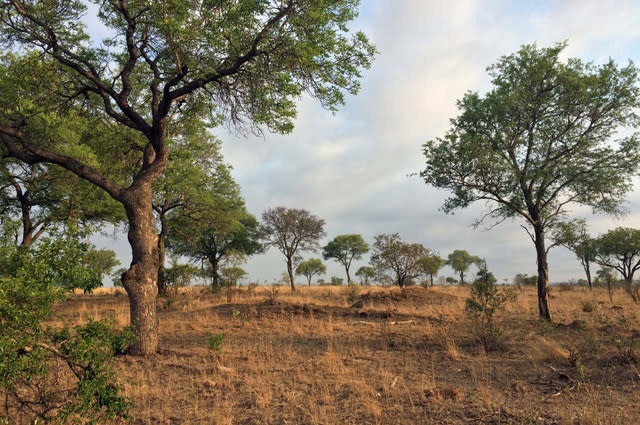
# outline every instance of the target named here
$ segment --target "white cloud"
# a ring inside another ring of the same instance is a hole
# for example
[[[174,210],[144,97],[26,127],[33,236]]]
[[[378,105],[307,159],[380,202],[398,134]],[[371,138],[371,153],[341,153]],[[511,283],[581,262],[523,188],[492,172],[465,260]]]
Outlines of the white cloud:
[[[469,226],[481,215],[481,205],[447,216],[438,210],[447,193],[429,188],[408,173],[419,171],[424,161],[420,147],[426,140],[443,135],[456,111],[455,102],[468,90],[486,91],[490,84],[485,68],[501,56],[516,51],[520,45],[536,42],[541,47],[569,39],[569,56],[579,55],[587,60],[603,61],[610,56],[621,62],[639,53],[640,28],[634,18],[640,15],[640,4],[633,2],[570,1],[560,2],[461,1],[451,2],[412,0],[366,1],[362,2],[363,13],[354,27],[365,30],[381,52],[363,80],[361,94],[347,99],[347,106],[335,115],[329,114],[308,98],[302,102],[295,130],[290,136],[267,135],[264,139],[237,140],[224,134],[224,155],[235,167],[235,175],[242,187],[250,209],[259,216],[266,207],[278,205],[305,208],[327,220],[328,239],[342,233],[359,232],[371,243],[375,234],[397,232],[408,241],[421,242],[445,256],[454,249],[460,248],[487,258],[490,267],[501,279],[519,272],[536,273],[533,245],[518,221],[504,223],[489,231],[475,230]],[[246,266],[252,280],[274,280],[284,271],[284,261],[278,253],[252,259]],[[581,277],[581,269],[570,252],[556,248],[550,259],[552,280]],[[595,217],[592,221],[595,234],[620,224],[609,217]],[[626,226],[640,226],[640,212],[623,219]],[[331,263],[328,275],[342,276],[343,269]],[[640,199],[635,191],[630,199]]]
[[[523,44],[535,43],[544,47],[567,39],[569,43],[566,55],[602,62],[610,56],[623,63],[629,58],[637,60],[640,52],[640,2],[567,0],[559,2],[492,0],[458,0],[449,2],[426,0],[362,0],[362,14],[353,27],[364,30],[376,44],[380,53],[370,70],[365,73],[360,94],[348,97],[346,106],[334,115],[323,110],[312,99],[301,100],[295,131],[287,136],[268,134],[263,137],[240,138],[220,129],[213,132],[224,141],[224,157],[234,166],[233,175],[241,186],[250,211],[259,217],[265,208],[281,205],[307,209],[327,221],[328,240],[341,233],[361,233],[371,244],[375,234],[398,232],[408,241],[422,243],[445,256],[456,248],[487,258],[490,269],[502,280],[521,272],[536,274],[533,245],[518,221],[504,223],[489,231],[474,230],[471,225],[481,214],[481,204],[450,216],[438,211],[447,193],[426,186],[416,177],[407,177],[409,173],[419,172],[424,162],[420,147],[425,141],[443,135],[457,112],[456,101],[468,90],[484,92],[491,82],[484,69],[503,55],[513,53]],[[283,256],[274,250],[268,254],[257,256],[246,265],[251,280],[262,282],[279,278],[285,269]],[[590,219],[594,235],[619,225],[640,227],[640,191],[635,191],[630,197],[630,215],[621,220],[599,216]],[[550,259],[551,280],[579,277],[583,274],[572,254],[563,249],[554,249]],[[106,34],[104,27],[87,18],[86,22],[97,40]],[[328,275],[343,276],[344,270],[330,261]],[[579,210],[580,215],[588,214],[589,210]],[[365,264],[366,259],[352,267]]]

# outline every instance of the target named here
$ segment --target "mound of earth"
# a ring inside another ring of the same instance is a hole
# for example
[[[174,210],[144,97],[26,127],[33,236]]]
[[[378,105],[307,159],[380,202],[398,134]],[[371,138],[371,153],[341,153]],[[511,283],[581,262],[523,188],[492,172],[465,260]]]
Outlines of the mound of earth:
[[[363,292],[359,298],[363,303],[371,303],[375,305],[382,305],[410,303],[414,305],[442,305],[450,303],[458,298],[454,295],[440,292],[436,290],[420,287],[410,287],[408,288],[396,288],[386,291],[375,291]]]

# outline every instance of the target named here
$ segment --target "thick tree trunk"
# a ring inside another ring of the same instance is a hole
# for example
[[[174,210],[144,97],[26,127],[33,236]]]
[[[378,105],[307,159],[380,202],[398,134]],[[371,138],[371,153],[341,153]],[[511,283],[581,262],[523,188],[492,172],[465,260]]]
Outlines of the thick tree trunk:
[[[293,263],[292,258],[288,257],[287,260],[287,269],[289,277],[291,290],[293,292],[295,292],[295,287],[293,273]]]
[[[638,293],[638,289],[633,286],[633,276],[631,275],[632,276],[625,277],[625,290],[631,297],[635,304],[636,303],[640,303],[640,297]]]
[[[217,291],[220,287],[219,276],[218,272],[219,262],[220,258],[215,255],[212,256],[208,258],[211,266],[212,272],[212,282],[211,286],[213,290]]]
[[[166,219],[163,214],[160,217],[161,226],[161,230],[158,236],[158,274],[157,278],[158,294],[165,296],[168,294],[168,288],[166,279],[165,266],[166,253],[165,244],[165,240],[167,231],[166,227]]]
[[[347,278],[347,286],[351,281],[349,271],[349,266],[345,266]]]
[[[544,237],[544,230],[539,226],[534,226],[534,241],[537,257],[537,262],[538,278],[537,282],[538,294],[538,304],[540,317],[551,321],[551,317],[548,304],[549,292],[548,265]]]
[[[129,297],[130,309],[130,320],[135,329],[137,339],[131,350],[134,355],[150,356],[158,351],[158,320],[156,307],[158,268],[158,237],[154,227],[154,218],[151,200],[151,184],[138,186],[134,189],[129,189],[127,194],[123,196],[122,202],[125,208],[129,222],[128,240],[132,249],[132,261],[129,269],[122,276],[123,285]]]

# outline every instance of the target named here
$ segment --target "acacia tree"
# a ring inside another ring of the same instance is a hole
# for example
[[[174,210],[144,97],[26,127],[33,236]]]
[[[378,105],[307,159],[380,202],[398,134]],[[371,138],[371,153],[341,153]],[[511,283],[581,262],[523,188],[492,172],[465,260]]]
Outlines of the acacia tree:
[[[369,266],[362,266],[356,271],[355,275],[361,278],[362,282],[365,286],[369,285],[370,280],[374,278],[375,276],[375,270],[373,267]]]
[[[438,273],[443,266],[446,265],[446,261],[438,255],[434,253],[435,254],[427,255],[420,259],[420,266],[425,274],[429,276],[430,280],[430,286],[434,286],[434,278]]]
[[[576,256],[584,270],[587,278],[588,286],[591,291],[592,285],[591,265],[596,259],[596,250],[595,241],[588,233],[585,220],[581,219],[566,222],[559,222],[553,234],[554,243],[564,246],[573,252]]]
[[[449,253],[446,263],[448,265],[455,271],[460,274],[460,285],[464,285],[464,275],[472,264],[477,264],[479,269],[482,262],[482,259],[479,257],[470,255],[466,250],[454,250],[450,255]]]
[[[426,183],[451,191],[453,195],[444,202],[443,210],[448,213],[477,201],[486,201],[489,209],[483,218],[501,220],[520,217],[526,222],[525,228],[535,246],[538,275],[538,305],[541,318],[552,319],[548,304],[549,282],[545,234],[552,229],[567,212],[567,206],[574,204],[591,206],[597,212],[620,213],[623,196],[631,189],[631,176],[635,174],[640,156],[640,147],[636,135],[619,139],[613,139],[621,128],[638,124],[635,109],[638,103],[637,71],[633,63],[619,69],[611,60],[600,67],[574,58],[562,63],[559,56],[565,45],[560,43],[554,47],[539,49],[534,45],[523,46],[518,52],[501,58],[496,64],[488,68],[493,88],[484,95],[469,91],[458,103],[460,113],[445,136],[428,142],[423,146],[427,166],[421,174]]]
[[[619,227],[602,235],[595,240],[596,259],[602,266],[617,270],[623,277],[625,291],[628,293],[635,303],[640,303],[640,287],[633,284],[633,277],[636,271],[640,269],[640,229],[626,228]]]
[[[346,234],[337,236],[323,248],[323,258],[326,260],[330,258],[333,258],[345,267],[347,278],[347,283],[351,282],[349,271],[351,264],[354,259],[358,260],[362,258],[362,255],[369,251],[369,246],[363,239],[361,235],[357,234]]]
[[[319,258],[311,258],[311,259],[300,262],[295,271],[296,275],[304,275],[308,280],[308,286],[311,286],[311,281],[313,276],[317,275],[321,275],[326,273],[326,267]]]
[[[324,107],[334,110],[344,102],[344,92],[357,93],[361,69],[369,67],[375,50],[362,33],[348,34],[347,24],[357,16],[358,0],[270,0],[250,2],[166,2],[93,0],[99,7],[98,17],[112,32],[99,46],[92,42],[81,22],[81,16],[88,10],[83,2],[50,0],[0,0],[0,43],[24,53],[8,66],[27,75],[38,67],[47,67],[50,71],[30,80],[35,87],[27,114],[17,101],[24,95],[17,80],[3,85],[0,113],[0,139],[7,155],[31,164],[46,162],[58,164],[101,188],[124,206],[129,224],[128,237],[132,251],[132,264],[121,278],[130,300],[130,318],[136,329],[137,341],[132,350],[136,354],[149,355],[157,351],[158,341],[156,305],[158,262],[158,237],[155,231],[152,204],[152,185],[166,166],[170,151],[166,134],[179,134],[181,128],[195,118],[213,112],[212,125],[220,117],[231,124],[258,131],[261,125],[273,131],[286,133],[292,130],[296,99],[305,91],[318,99]],[[103,139],[98,147],[85,145],[73,134],[50,131],[51,125],[42,125],[53,110],[118,128],[117,137]],[[107,146],[135,158],[133,171],[123,177],[98,166]],[[31,48],[36,54],[25,60]],[[71,146],[81,146],[83,150],[66,149]],[[50,144],[53,135],[58,143]]]
[[[277,207],[272,209],[267,209],[262,215],[262,221],[258,228],[258,234],[267,249],[272,246],[276,247],[286,258],[287,269],[291,290],[295,291],[293,267],[296,254],[300,251],[316,251],[319,247],[319,240],[325,236],[324,227],[325,221],[303,209],[291,209],[284,207]]]
[[[420,260],[424,257],[432,253],[422,245],[415,243],[411,244],[402,241],[398,233],[392,234],[383,234],[375,236],[375,241],[373,245],[373,250],[371,262],[379,273],[383,274],[390,271],[395,274],[395,282],[400,288],[404,288],[406,280],[415,278],[423,273]]]
[[[199,216],[185,216],[176,220],[168,237],[168,246],[173,253],[209,263],[211,278],[211,287],[215,290],[220,289],[220,267],[227,258],[233,258],[234,266],[238,266],[246,257],[262,252],[262,246],[258,240],[257,230],[258,224],[256,218],[247,212],[243,202],[240,198],[236,200],[229,199],[235,203],[227,209],[209,210]],[[216,206],[220,208],[220,203]]]

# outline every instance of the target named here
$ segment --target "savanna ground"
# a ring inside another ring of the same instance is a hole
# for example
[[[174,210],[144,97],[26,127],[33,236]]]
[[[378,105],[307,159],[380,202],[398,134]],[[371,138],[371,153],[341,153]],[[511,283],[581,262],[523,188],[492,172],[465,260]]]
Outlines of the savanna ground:
[[[469,287],[395,288],[362,287],[354,300],[347,301],[345,287],[301,287],[294,295],[285,287],[234,288],[229,300],[226,294],[212,294],[203,288],[191,288],[170,299],[159,299],[162,352],[150,358],[118,356],[113,365],[135,405],[130,411],[133,424],[602,424],[640,424],[640,310],[622,290],[615,291],[612,305],[604,289],[552,288],[551,305],[555,325],[538,320],[535,287],[518,291],[518,299],[496,318],[505,338],[501,350],[486,352],[475,336],[478,325],[463,313]],[[102,290],[92,295],[75,295],[58,307],[59,319],[73,324],[112,315],[120,326],[128,321],[128,301],[121,290]],[[225,334],[220,353],[209,346],[211,336]]]

